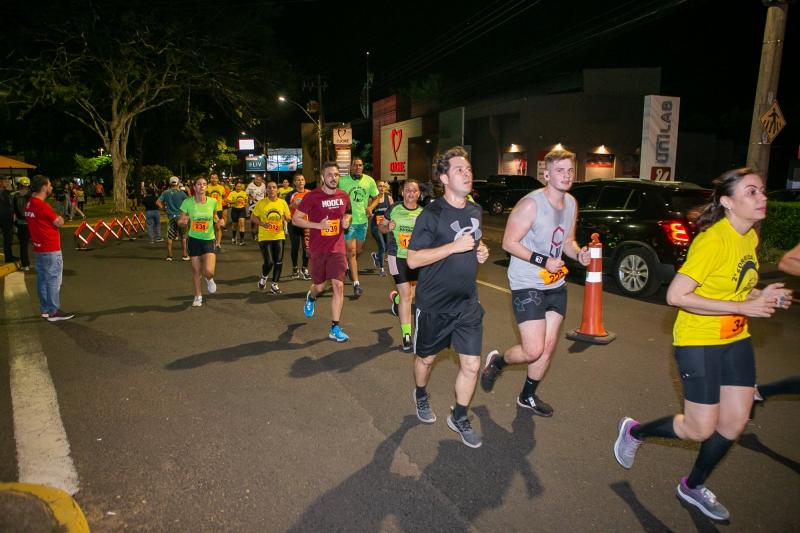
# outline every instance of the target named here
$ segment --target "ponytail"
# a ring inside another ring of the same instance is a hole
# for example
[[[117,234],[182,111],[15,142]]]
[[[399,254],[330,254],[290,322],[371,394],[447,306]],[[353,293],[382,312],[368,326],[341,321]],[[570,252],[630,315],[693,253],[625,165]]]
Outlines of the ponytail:
[[[714,189],[711,200],[707,203],[690,212],[688,215],[689,220],[695,223],[700,232],[704,231],[711,226],[720,220],[725,216],[725,209],[721,202],[721,197],[726,196],[733,196],[734,190],[739,181],[748,174],[758,174],[754,170],[747,167],[730,170],[724,173],[712,182]]]

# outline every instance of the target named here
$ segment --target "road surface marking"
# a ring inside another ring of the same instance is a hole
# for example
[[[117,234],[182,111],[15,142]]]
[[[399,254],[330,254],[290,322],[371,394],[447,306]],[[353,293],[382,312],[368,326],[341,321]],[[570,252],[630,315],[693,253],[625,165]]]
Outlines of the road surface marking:
[[[70,447],[60,415],[57,396],[49,371],[46,357],[39,341],[35,326],[22,323],[9,328],[9,341],[10,387],[13,411],[14,433],[17,450],[19,481],[25,483],[40,484],[60,489],[72,495],[79,491],[79,483],[77,473],[70,454]],[[31,310],[23,273],[15,272],[5,278],[4,296],[7,315],[10,320],[30,318]]]
[[[495,285],[491,283],[479,280],[475,280],[480,284],[509,294],[511,294],[511,290],[507,288]]]

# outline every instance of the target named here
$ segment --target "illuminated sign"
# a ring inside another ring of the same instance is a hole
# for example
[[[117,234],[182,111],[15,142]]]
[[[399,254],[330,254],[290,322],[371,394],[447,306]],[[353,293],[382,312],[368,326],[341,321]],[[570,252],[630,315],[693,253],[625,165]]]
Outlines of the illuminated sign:
[[[255,150],[255,143],[254,139],[245,139],[243,138],[238,140],[238,150],[242,151]]]
[[[422,133],[422,118],[413,119],[388,125],[381,128],[381,176],[385,179],[405,180],[408,176],[408,142],[410,138],[419,137]]]
[[[662,181],[674,181],[679,118],[680,98],[656,95],[646,95],[645,100],[641,148],[640,171],[640,178]]]

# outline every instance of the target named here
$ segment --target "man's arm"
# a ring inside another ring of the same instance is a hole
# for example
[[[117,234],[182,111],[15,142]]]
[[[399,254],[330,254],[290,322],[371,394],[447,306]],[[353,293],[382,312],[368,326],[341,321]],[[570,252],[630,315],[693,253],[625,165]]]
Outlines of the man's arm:
[[[795,276],[800,276],[800,242],[798,245],[784,255],[778,263],[778,268],[782,271]]]
[[[408,249],[407,262],[409,268],[415,269],[429,265],[446,258],[452,254],[469,252],[473,250],[475,246],[475,241],[473,235],[470,234],[462,236],[453,242],[434,248],[416,250]]]
[[[584,266],[588,266],[591,258],[587,245],[581,248],[575,238],[575,234],[577,223],[577,204],[574,219],[569,235],[566,237],[564,245],[563,253],[572,259],[578,261]]]

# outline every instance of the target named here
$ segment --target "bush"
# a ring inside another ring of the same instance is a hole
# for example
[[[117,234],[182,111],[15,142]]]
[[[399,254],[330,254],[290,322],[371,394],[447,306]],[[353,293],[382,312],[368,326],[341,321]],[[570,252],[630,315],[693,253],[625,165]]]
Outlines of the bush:
[[[800,203],[796,202],[768,202],[768,214],[761,227],[761,234],[760,238],[763,246],[775,248],[782,250],[790,250],[800,242]]]

